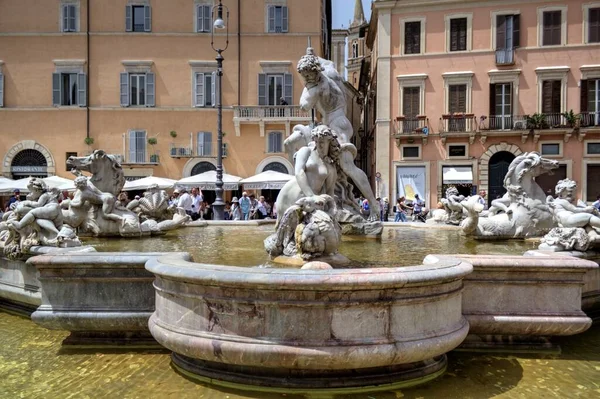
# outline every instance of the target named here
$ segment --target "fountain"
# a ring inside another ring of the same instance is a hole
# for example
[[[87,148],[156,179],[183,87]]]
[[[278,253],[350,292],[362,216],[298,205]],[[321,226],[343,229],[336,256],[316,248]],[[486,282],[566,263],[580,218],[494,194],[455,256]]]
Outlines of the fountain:
[[[55,194],[35,180],[31,183],[32,198],[0,222],[5,257],[0,260],[0,297],[3,304],[30,313],[36,325],[71,333],[63,341],[64,348],[81,345],[159,346],[169,349],[175,369],[190,379],[230,388],[315,395],[326,395],[396,390],[442,377],[455,350],[557,351],[556,337],[579,334],[589,329],[600,308],[600,254],[594,251],[597,217],[594,210],[573,205],[571,181],[558,182],[557,199],[544,198],[534,178],[555,168],[557,164],[532,151],[514,159],[504,184],[509,192],[484,213],[478,195],[463,199],[450,189],[443,213],[436,216],[437,222],[418,230],[407,226],[382,227],[376,209],[367,221],[358,211],[351,193],[353,182],[368,199],[374,193],[364,185],[364,173],[354,167],[355,148],[348,142],[352,129],[339,106],[345,101],[339,89],[339,76],[309,49],[297,67],[307,84],[300,102],[304,108],[318,108],[324,123],[310,127],[297,125],[286,147],[296,164],[296,176],[286,184],[278,201],[279,218],[276,228],[241,223],[186,227],[188,217],[178,209],[168,208],[165,192],[151,186],[140,200],[122,208],[115,199],[124,181],[122,169],[113,157],[103,151],[69,161],[78,177],[76,197],[59,205]],[[481,241],[487,238],[522,238],[547,234],[543,245],[534,251],[525,241]],[[343,232],[376,237],[380,240],[348,241]],[[443,229],[445,223],[459,225],[464,235]],[[136,237],[127,241],[108,237]],[[82,170],[92,173],[91,179],[81,174]],[[149,247],[156,252],[140,252]]]

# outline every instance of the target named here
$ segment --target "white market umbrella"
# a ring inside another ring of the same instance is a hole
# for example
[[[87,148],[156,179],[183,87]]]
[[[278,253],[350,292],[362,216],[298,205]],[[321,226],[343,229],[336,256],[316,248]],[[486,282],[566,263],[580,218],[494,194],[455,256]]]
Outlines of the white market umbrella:
[[[51,176],[43,179],[43,180],[49,188],[58,188],[63,191],[70,191],[75,190],[74,181],[70,179],[64,178],[57,176]]]
[[[248,178],[243,179],[240,183],[243,185],[244,189],[280,189],[290,180],[294,178],[294,176],[289,174],[285,174],[280,172],[268,170]]]
[[[126,181],[123,190],[126,191],[131,191],[146,190],[150,186],[154,184],[158,185],[159,188],[164,190],[168,189],[173,188],[177,181],[172,179],[165,178],[152,176],[148,176],[143,178],[131,181]]]
[[[4,182],[0,182],[0,195],[12,195],[15,189],[18,189],[22,193],[29,193],[27,186],[32,178],[29,177],[11,181]]]
[[[198,187],[202,190],[216,190],[216,171],[213,170],[192,176],[187,177],[176,182],[176,186],[184,186],[189,188]],[[240,177],[223,173],[223,190],[237,190],[239,187],[239,182],[243,179]]]

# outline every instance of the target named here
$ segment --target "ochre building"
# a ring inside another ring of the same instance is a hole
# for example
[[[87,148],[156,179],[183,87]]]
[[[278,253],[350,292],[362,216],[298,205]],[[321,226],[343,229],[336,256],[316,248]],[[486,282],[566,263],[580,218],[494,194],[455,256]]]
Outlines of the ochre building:
[[[216,70],[215,51],[211,48],[213,0],[0,0],[0,154],[2,158],[2,175],[13,178],[53,175],[71,177],[65,162],[70,155],[83,156],[96,149],[102,149],[119,157],[129,179],[152,175],[178,179],[215,168],[217,152]],[[283,141],[296,123],[309,123],[310,115],[296,106],[304,85],[296,71],[296,62],[306,51],[309,37],[317,54],[328,58],[331,3],[325,0],[223,0],[228,9],[228,46],[223,55],[225,59],[222,86],[224,147],[224,172],[246,178],[268,169],[291,173],[294,169],[283,152]],[[214,47],[225,47],[226,30],[216,30],[214,34]]]
[[[553,1],[501,1],[405,0],[375,2],[366,44],[372,48],[371,89],[376,91],[376,112],[373,118],[376,132],[376,170],[381,177],[381,195],[394,197],[419,193],[433,208],[451,184],[465,195],[485,190],[490,201],[504,194],[502,182],[511,161],[522,152],[539,151],[545,157],[558,160],[560,167],[553,176],[542,176],[537,180],[547,193],[552,193],[557,180],[568,177],[578,181],[578,197],[592,202],[600,192],[600,2],[587,0]]]

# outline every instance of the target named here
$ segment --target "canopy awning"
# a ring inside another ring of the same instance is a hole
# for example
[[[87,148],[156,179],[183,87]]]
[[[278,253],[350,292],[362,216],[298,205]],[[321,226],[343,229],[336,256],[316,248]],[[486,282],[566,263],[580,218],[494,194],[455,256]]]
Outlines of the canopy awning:
[[[6,181],[0,179],[0,195],[9,195],[13,194],[14,190],[17,189],[23,194],[30,193],[27,187],[32,177],[27,177],[22,179],[14,180],[6,179]],[[75,189],[73,180],[68,179],[57,176],[52,176],[42,179],[46,184],[48,188],[56,188],[63,190],[69,191]]]
[[[51,176],[43,179],[46,184],[49,188],[58,188],[63,191],[71,191],[75,190],[74,181],[70,179],[64,178],[57,176]]]
[[[177,182],[176,180],[172,179],[165,178],[152,176],[148,176],[143,178],[126,182],[123,188],[124,191],[129,191],[146,190],[150,186],[154,184],[158,185],[159,188],[164,190],[173,188]]]
[[[443,184],[473,184],[473,179],[472,168],[467,166],[463,167],[458,166],[454,167],[443,167]]]
[[[184,186],[189,188],[198,187],[202,190],[216,190],[216,171],[209,171],[196,175],[187,177],[176,182],[176,186]],[[239,188],[239,184],[242,179],[241,177],[236,176],[223,173],[223,190],[236,190]]]
[[[294,178],[294,176],[289,174],[268,170],[258,174],[242,180],[240,182],[243,186],[244,189],[280,189],[290,180]]]

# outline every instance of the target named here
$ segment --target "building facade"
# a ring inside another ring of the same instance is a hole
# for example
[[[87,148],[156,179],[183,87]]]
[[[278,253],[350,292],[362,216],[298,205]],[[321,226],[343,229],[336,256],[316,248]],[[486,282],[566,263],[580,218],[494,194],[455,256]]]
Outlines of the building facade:
[[[229,11],[226,30],[212,31],[212,0],[0,0],[0,153],[3,158],[2,175],[13,178],[52,175],[71,177],[65,161],[71,155],[83,156],[98,148],[120,157],[128,179],[154,175],[177,179],[215,168],[217,152],[216,69],[215,53],[210,45],[214,35],[214,46],[223,48],[228,37],[222,80],[224,148],[224,172],[247,178],[268,169],[292,173],[293,167],[283,152],[283,141],[296,123],[308,123],[311,115],[299,109],[298,100],[304,86],[296,70],[297,60],[305,53],[309,37],[319,56],[329,57],[331,21],[330,0],[309,0],[301,2],[286,0],[223,0]]]
[[[373,3],[373,11],[367,41],[372,50],[371,85],[376,91],[376,170],[381,178],[384,195],[413,197],[418,192],[434,208],[449,186],[454,185],[465,195],[486,190],[488,202],[504,194],[503,180],[511,161],[522,152],[536,151],[559,162],[560,167],[553,176],[541,176],[537,182],[550,194],[559,179],[568,177],[578,181],[578,197],[593,202],[600,191],[600,2],[587,0],[553,1],[524,0],[520,1],[477,0],[406,0],[396,1],[378,0]]]

